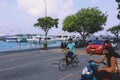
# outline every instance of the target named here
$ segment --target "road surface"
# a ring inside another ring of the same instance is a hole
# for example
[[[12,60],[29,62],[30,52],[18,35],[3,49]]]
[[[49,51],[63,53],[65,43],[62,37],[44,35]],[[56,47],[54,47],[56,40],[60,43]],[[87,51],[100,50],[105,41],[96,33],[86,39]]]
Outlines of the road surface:
[[[6,55],[0,55],[0,80],[80,80],[81,74],[82,69],[88,64],[87,61],[88,59],[89,61],[89,55],[86,55],[85,48],[81,48],[77,49],[76,55],[77,54],[78,56],[80,61],[77,67],[75,67],[69,66],[66,71],[60,71],[58,68],[58,64],[59,60],[63,57],[62,50],[58,48],[54,49],[51,49],[47,51],[43,50],[29,51],[18,52],[5,54]],[[97,59],[99,59],[103,56],[93,56]]]

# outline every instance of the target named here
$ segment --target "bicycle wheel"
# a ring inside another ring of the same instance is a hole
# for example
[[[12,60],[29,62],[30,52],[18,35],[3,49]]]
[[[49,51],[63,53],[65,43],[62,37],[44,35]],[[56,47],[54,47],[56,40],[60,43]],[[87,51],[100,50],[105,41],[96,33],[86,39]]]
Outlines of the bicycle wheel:
[[[72,66],[75,67],[78,65],[79,60],[77,56],[75,56],[72,63]]]
[[[66,62],[63,58],[61,61],[60,59],[58,66],[59,70],[64,71],[66,70],[67,66],[66,67]]]

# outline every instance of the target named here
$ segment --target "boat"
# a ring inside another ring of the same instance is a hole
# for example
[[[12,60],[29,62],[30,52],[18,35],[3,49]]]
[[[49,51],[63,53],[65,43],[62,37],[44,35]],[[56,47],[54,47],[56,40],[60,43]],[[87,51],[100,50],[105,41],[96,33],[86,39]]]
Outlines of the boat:
[[[64,32],[63,32],[53,35],[58,39],[56,40],[62,41],[66,41],[70,38],[71,38],[75,39],[76,37],[76,35],[72,33]]]
[[[27,41],[35,43],[41,43],[45,42],[46,38],[44,35],[37,35],[35,36],[31,36],[27,37]],[[47,36],[47,41],[50,42],[57,41],[58,39],[53,36]]]
[[[48,36],[47,38],[47,42],[51,42],[58,41],[58,39],[56,37],[52,36]],[[45,42],[46,38],[44,37],[46,36],[42,37],[40,41],[41,43]]]
[[[7,42],[27,42],[27,41],[26,37],[13,36],[7,36],[7,38],[6,36],[4,40]]]
[[[5,41],[10,42],[16,42],[18,39],[18,37],[14,36],[8,36],[10,37],[5,37]]]
[[[40,35],[36,35],[38,36],[28,36],[27,39],[28,42],[35,42],[39,43],[42,38],[42,36]]]
[[[28,38],[22,37],[20,38],[19,39],[18,37],[17,42],[28,42],[27,39]]]

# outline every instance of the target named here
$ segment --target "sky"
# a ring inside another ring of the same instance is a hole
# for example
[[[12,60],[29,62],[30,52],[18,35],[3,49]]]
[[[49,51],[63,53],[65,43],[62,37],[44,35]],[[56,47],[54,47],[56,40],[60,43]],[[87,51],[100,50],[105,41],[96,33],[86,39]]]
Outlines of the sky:
[[[118,13],[118,9],[117,11],[118,6],[117,2],[114,2],[117,0],[4,0],[0,0],[0,35],[4,35],[25,34],[42,34],[45,32],[39,29],[40,28],[36,28],[32,25],[37,22],[37,19],[45,16],[45,1],[46,1],[46,15],[51,17],[54,18],[59,18],[59,21],[58,28],[52,28],[49,32],[49,34],[53,34],[60,33],[62,30],[62,24],[65,17],[69,15],[74,14],[79,10],[82,8],[86,8],[97,7],[103,12],[101,13],[107,13],[108,17],[106,24],[103,31],[98,31],[100,32],[95,33],[95,35],[100,35],[111,34],[108,32],[106,32],[107,29],[111,27],[119,24],[119,20],[116,17]]]

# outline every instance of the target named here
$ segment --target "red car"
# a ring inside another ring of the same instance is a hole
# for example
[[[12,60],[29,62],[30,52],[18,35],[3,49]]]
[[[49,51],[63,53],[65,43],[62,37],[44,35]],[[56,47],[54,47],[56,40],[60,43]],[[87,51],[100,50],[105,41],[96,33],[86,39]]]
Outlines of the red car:
[[[90,52],[94,53],[98,53],[102,54],[103,53],[103,49],[110,46],[111,47],[112,47],[111,43],[107,40],[98,40],[91,42],[87,47],[87,53],[91,53]]]

